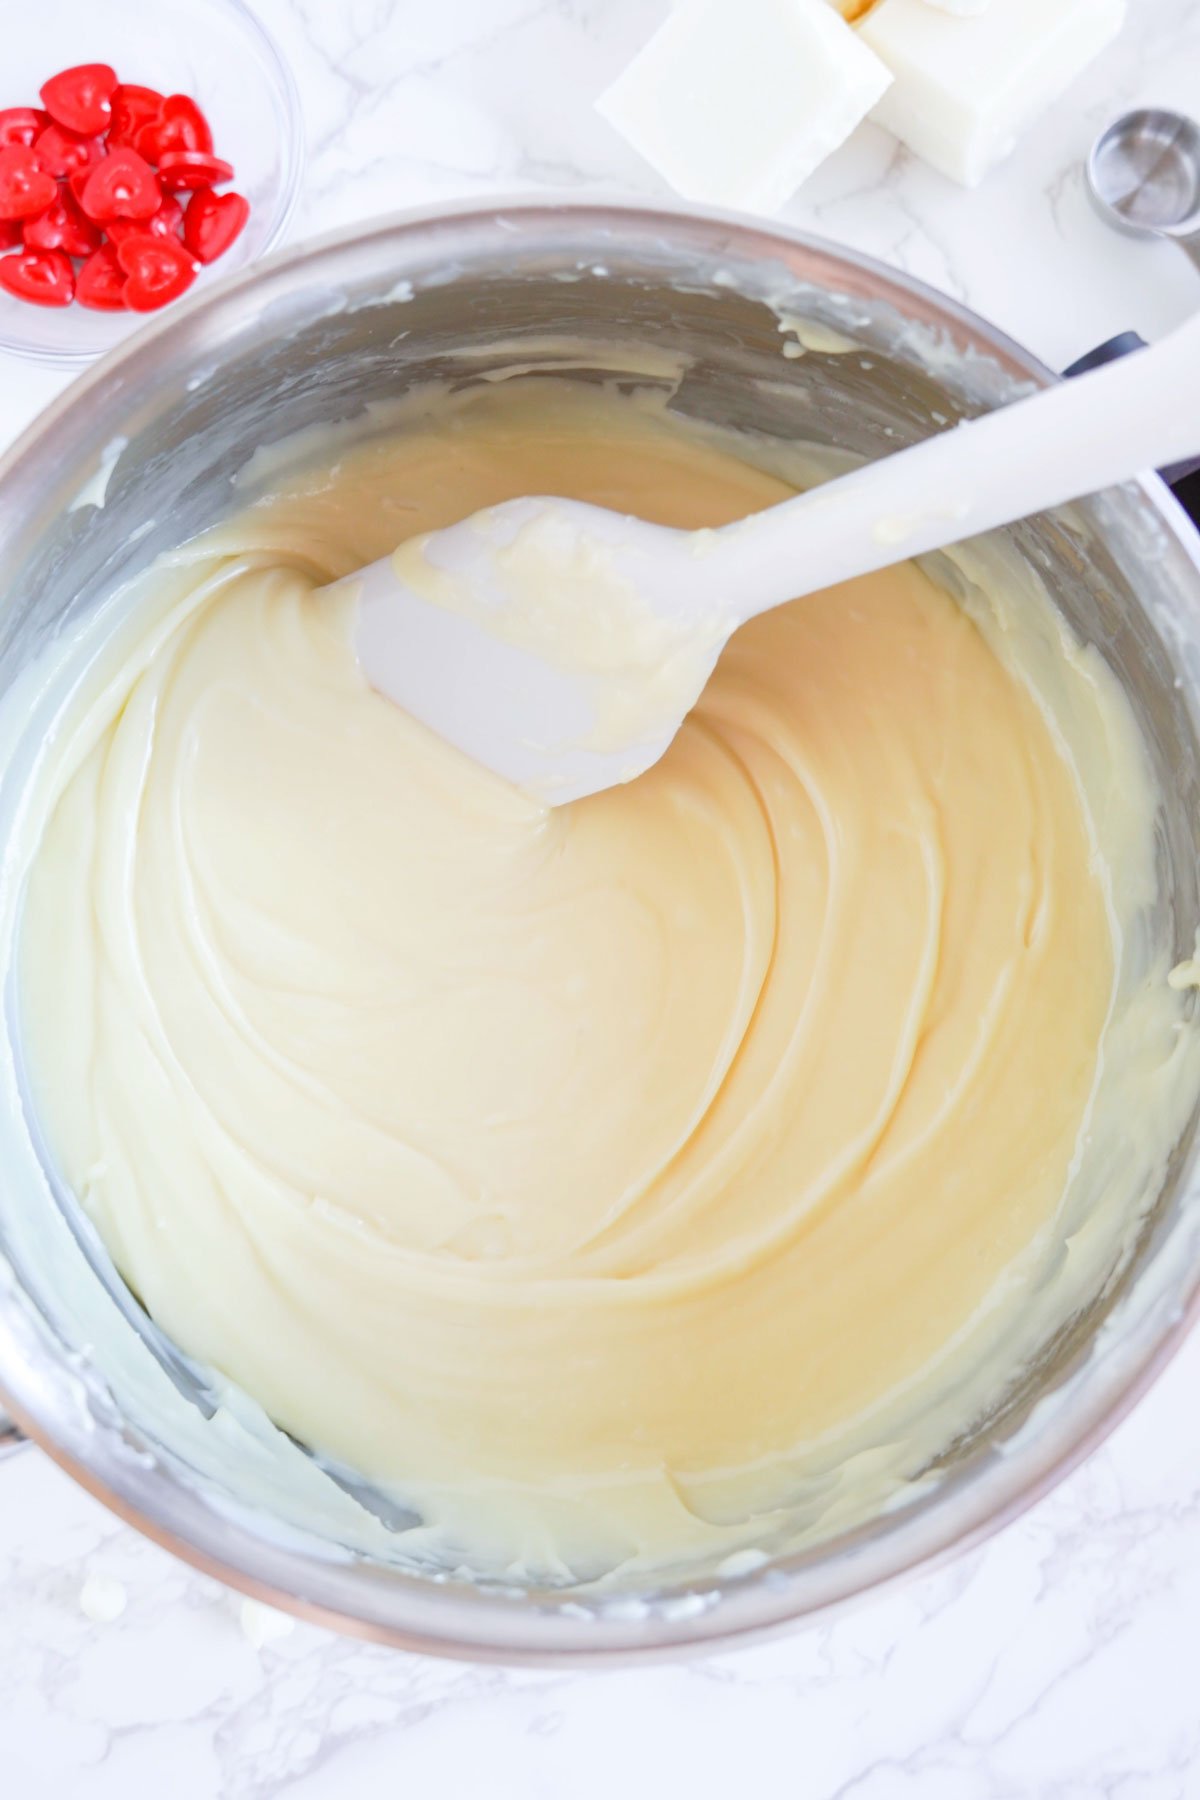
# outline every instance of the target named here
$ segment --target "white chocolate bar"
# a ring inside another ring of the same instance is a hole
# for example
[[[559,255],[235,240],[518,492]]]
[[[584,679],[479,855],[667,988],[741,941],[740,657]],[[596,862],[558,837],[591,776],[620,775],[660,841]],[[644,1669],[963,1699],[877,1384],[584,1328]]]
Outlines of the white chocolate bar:
[[[781,207],[810,172],[843,141],[878,100],[892,79],[881,60],[824,0],[681,0],[646,46],[597,103],[601,113],[681,195],[694,201],[769,214]]]
[[[1022,131],[1057,98],[1121,28],[1125,0],[993,0],[985,13],[971,17],[953,16],[924,0],[883,0],[863,17],[857,33],[890,69],[895,79],[871,115],[925,160],[956,181],[972,187],[1013,149]]]

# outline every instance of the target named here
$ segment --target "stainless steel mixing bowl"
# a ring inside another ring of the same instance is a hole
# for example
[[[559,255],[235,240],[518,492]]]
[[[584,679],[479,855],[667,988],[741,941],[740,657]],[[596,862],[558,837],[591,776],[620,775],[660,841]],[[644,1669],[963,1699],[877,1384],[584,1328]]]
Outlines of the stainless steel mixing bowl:
[[[664,386],[679,413],[877,456],[1053,377],[1025,352],[964,309],[869,260],[792,233],[704,215],[544,203],[383,221],[277,259],[165,318],[75,384],[0,464],[0,690],[7,689],[43,646],[126,576],[233,505],[235,474],[258,446],[432,379],[469,382],[508,362],[568,361]],[[735,1574],[700,1569],[613,1604],[593,1604],[581,1592],[512,1590],[397,1566],[384,1555],[350,1554],[286,1496],[246,1498],[243,1462],[217,1431],[182,1432],[178,1420],[212,1412],[208,1383],[153,1333],[68,1198],[48,1192],[32,1122],[16,1104],[0,1122],[0,1388],[18,1422],[83,1485],[143,1530],[195,1564],[272,1603],[395,1644],[467,1656],[556,1662],[671,1650],[767,1629],[830,1605],[978,1537],[1029,1503],[1097,1442],[1157,1372],[1198,1309],[1200,1222],[1190,1128],[1177,1152],[1130,1268],[1052,1345],[985,1422],[883,1518],[817,1548]],[[1182,957],[1195,948],[1199,820],[1200,552],[1190,524],[1155,477],[1014,529],[1011,540],[1046,579],[1072,626],[1117,669],[1139,716],[1161,778],[1159,938]],[[174,1408],[143,1406],[125,1366],[135,1332],[162,1363]],[[20,1080],[10,993],[4,1058]],[[806,349],[780,321],[804,318]],[[60,1207],[49,1247],[38,1219]]]

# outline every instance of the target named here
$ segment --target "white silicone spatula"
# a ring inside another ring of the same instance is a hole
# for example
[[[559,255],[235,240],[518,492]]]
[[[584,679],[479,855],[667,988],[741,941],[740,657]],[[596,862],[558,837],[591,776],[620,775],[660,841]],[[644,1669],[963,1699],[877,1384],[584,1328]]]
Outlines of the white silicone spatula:
[[[355,644],[362,668],[374,687],[486,767],[555,804],[577,799],[639,775],[661,756],[699,695],[728,636],[746,619],[789,600],[1043,510],[1200,451],[1200,316],[1148,349],[1023,399],[734,524],[699,534],[670,529],[581,503],[550,498],[514,499],[406,546],[361,572]]]

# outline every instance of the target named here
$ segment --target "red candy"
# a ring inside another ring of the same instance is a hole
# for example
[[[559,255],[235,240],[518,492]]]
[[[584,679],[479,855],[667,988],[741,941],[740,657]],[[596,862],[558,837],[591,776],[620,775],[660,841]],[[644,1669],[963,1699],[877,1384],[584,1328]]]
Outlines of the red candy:
[[[157,118],[141,128],[135,140],[137,149],[148,160],[159,164],[166,155],[184,152],[210,154],[213,148],[212,133],[207,121],[195,102],[183,95],[170,95],[163,101]]]
[[[43,211],[57,198],[57,189],[53,178],[44,171],[34,150],[27,146],[13,144],[0,149],[0,220],[25,219]]]
[[[88,168],[104,154],[104,139],[99,136],[83,136],[52,123],[37,137],[34,147],[37,157],[45,172],[58,179],[66,179],[78,171]]]
[[[128,276],[124,300],[131,309],[139,311],[154,310],[179,296],[191,285],[196,273],[196,263],[182,244],[176,239],[157,237],[147,234],[137,234],[124,239],[117,247],[117,260]]]
[[[162,200],[162,191],[152,168],[135,150],[122,146],[103,157],[92,167],[79,195],[79,200],[84,212],[94,221],[103,223],[115,219],[145,220],[157,212]]]
[[[81,266],[76,279],[76,298],[80,304],[94,310],[126,310],[125,292],[128,278],[118,262],[116,245],[107,242],[94,252]]]
[[[44,306],[64,306],[70,304],[75,292],[75,273],[70,259],[61,250],[27,250],[0,257],[0,287],[17,297]]]
[[[14,144],[31,147],[39,136],[51,123],[49,115],[39,108],[12,107],[0,110],[0,148]]]
[[[251,207],[241,194],[213,190],[233,178],[233,165],[214,154],[212,131],[194,99],[119,80],[111,65],[92,62],[63,70],[49,78],[40,90],[43,105],[0,108],[0,291],[42,306],[66,306],[74,300],[93,310],[154,311],[187,291],[199,268],[222,257],[245,228]]]
[[[159,172],[160,180],[165,187],[176,191],[214,186],[231,180],[234,172],[230,164],[210,154],[202,152],[173,152],[162,156]]]
[[[115,72],[108,64],[86,64],[67,69],[50,78],[40,89],[43,105],[56,123],[78,133],[92,135],[104,132],[110,124],[112,96],[118,84]]]
[[[130,236],[144,234],[161,237],[178,237],[181,226],[184,222],[184,212],[178,201],[172,195],[166,195],[157,212],[144,221],[114,220],[107,225],[108,239],[114,244],[118,244]]]
[[[221,256],[240,234],[248,219],[250,208],[243,196],[234,192],[218,195],[209,188],[199,188],[189,200],[183,224],[183,239],[186,246],[201,263],[208,264]]]
[[[73,257],[87,257],[102,244],[103,238],[102,230],[83,214],[68,190],[64,190],[62,196],[43,213],[25,222],[24,241],[29,248],[45,250],[58,249]]]
[[[122,84],[117,87],[112,98],[112,118],[108,136],[109,148],[115,148],[124,143],[134,148],[136,135],[140,130],[158,119],[163,103],[163,96],[156,90],[141,86]]]

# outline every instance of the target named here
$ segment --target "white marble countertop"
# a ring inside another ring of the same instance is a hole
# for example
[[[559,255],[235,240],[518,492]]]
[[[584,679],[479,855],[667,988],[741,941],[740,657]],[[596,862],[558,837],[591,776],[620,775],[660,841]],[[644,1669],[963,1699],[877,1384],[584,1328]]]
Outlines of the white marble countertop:
[[[256,1646],[244,1629],[239,1601],[119,1525],[33,1450],[0,1465],[0,1796],[17,1800],[382,1800],[403,1792],[427,1800],[592,1800],[669,1793],[705,1800],[736,1794],[835,1800],[1200,1800],[1200,1428],[1200,1336],[1107,1444],[1045,1501],[985,1547],[840,1616],[769,1645],[687,1664],[591,1675],[494,1671],[403,1656],[297,1626]],[[662,0],[254,0],[292,61],[304,102],[311,161],[295,236],[403,205],[548,187],[658,194],[660,186],[589,105],[659,20]],[[980,192],[964,193],[913,162],[881,131],[867,126],[813,178],[786,216],[889,261],[971,304],[1058,366],[1122,327],[1158,335],[1200,301],[1200,277],[1177,250],[1115,238],[1091,215],[1081,187],[1080,158],[1106,118],[1138,102],[1200,108],[1200,0],[1132,0],[1126,33]],[[61,387],[62,377],[36,365],[0,362],[0,442],[7,442]],[[119,1582],[128,1603],[117,1621],[95,1623],[79,1604],[85,1578]]]

